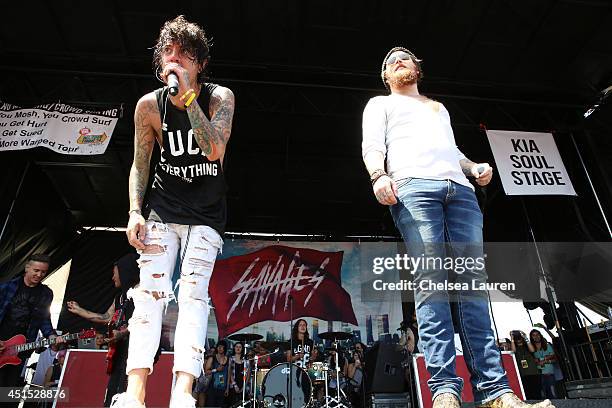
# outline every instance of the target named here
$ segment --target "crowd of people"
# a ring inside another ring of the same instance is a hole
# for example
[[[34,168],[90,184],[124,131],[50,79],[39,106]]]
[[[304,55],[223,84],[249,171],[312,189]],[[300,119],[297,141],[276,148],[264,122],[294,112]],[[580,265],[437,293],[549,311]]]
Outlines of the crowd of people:
[[[519,373],[527,399],[552,398],[556,399],[564,395],[563,376],[555,349],[547,340],[538,329],[533,328],[530,332],[528,337],[523,331],[517,330],[510,331],[510,337],[500,341],[500,350],[514,352]]]
[[[205,358],[203,370],[193,387],[193,395],[198,407],[225,407],[234,406],[244,399],[252,399],[254,387],[261,389],[265,375],[276,365],[290,362],[309,375],[313,385],[313,398],[321,401],[325,393],[320,368],[324,366],[329,375],[329,393],[339,384],[352,402],[353,406],[358,407],[362,406],[362,393],[365,365],[365,354],[368,347],[360,342],[350,342],[350,347],[345,352],[325,351],[324,344],[315,345],[307,330],[307,321],[300,319],[293,325],[292,342],[286,342],[284,350],[269,350],[264,347],[264,342],[256,341],[251,345],[236,340],[229,349],[230,340],[225,339],[219,340],[213,348],[209,348]],[[340,382],[335,378],[336,360],[339,364]],[[255,374],[255,360],[256,356],[259,374]],[[284,342],[276,342],[277,347]],[[293,344],[293,349],[288,345]]]

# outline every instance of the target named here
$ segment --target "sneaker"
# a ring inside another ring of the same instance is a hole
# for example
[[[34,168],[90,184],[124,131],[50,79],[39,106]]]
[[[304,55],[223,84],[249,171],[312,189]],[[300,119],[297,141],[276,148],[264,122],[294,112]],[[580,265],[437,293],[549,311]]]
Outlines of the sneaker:
[[[145,408],[145,405],[140,403],[137,399],[130,395],[129,396],[126,392],[114,395],[111,402],[110,407],[119,408]]]
[[[196,408],[196,400],[189,394],[182,392],[178,392],[172,394],[169,406],[169,408]]]
[[[483,405],[479,405],[479,408],[555,408],[553,404],[548,399],[539,403],[534,404],[530,404],[526,403],[518,398],[514,393],[510,392],[502,395],[494,400],[487,402]]]
[[[450,393],[441,393],[434,399],[432,408],[460,408],[461,405],[459,400],[454,394]]]

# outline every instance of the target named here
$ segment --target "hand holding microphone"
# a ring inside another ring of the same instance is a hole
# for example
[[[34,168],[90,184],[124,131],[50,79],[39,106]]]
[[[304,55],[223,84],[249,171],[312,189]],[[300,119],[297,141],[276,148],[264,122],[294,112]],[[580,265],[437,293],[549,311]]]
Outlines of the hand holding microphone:
[[[169,89],[169,91],[172,96],[176,96],[178,94],[179,88],[179,82],[178,77],[174,72],[170,72],[167,76],[167,82]]]
[[[485,186],[492,180],[493,171],[492,167],[487,163],[478,163],[471,167],[471,172],[474,177],[477,184],[481,186]]]
[[[164,78],[169,89],[170,95],[174,96],[178,95],[181,90],[181,85],[183,85],[183,87],[188,89],[190,84],[188,82],[185,69],[180,65],[174,62],[167,64],[164,68],[162,74],[162,78]],[[182,89],[183,93],[186,89]]]
[[[186,69],[177,63],[171,62],[164,67],[161,78],[164,79],[168,87],[171,102],[178,108],[186,108],[190,106],[193,101],[197,98],[197,84],[192,82],[190,72]]]

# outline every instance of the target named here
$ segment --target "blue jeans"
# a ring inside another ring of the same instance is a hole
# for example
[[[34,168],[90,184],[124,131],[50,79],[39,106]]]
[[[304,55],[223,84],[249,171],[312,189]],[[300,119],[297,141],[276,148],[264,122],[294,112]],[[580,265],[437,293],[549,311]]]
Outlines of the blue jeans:
[[[542,374],[541,378],[542,390],[543,397],[552,399],[556,398],[555,386],[556,382],[554,374]]]
[[[470,372],[475,404],[485,403],[511,391],[504,370],[501,365],[500,356],[491,327],[487,293],[483,290],[472,290],[472,282],[477,285],[486,282],[487,277],[483,262],[480,269],[471,264],[471,269],[459,268],[459,258],[483,259],[482,233],[483,219],[473,190],[449,180],[436,180],[410,178],[398,181],[398,204],[389,207],[395,223],[402,235],[410,255],[448,260],[452,256],[456,261],[449,274],[449,267],[434,263],[427,267],[416,268],[412,279],[415,285],[415,301],[420,343],[431,378],[428,382],[433,398],[442,393],[449,392],[460,398],[464,380],[456,375],[455,364],[454,322],[462,342],[465,361]],[[443,283],[451,281],[456,285],[467,284],[470,289],[449,291],[429,287],[429,283]]]

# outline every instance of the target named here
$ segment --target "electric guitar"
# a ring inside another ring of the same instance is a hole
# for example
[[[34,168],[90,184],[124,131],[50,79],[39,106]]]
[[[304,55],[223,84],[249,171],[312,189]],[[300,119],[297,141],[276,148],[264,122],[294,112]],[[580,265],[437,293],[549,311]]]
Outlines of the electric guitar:
[[[114,330],[118,330],[120,331],[126,327],[122,322],[124,315],[124,311],[122,307],[116,310],[108,325],[108,338],[111,340],[114,338]],[[114,361],[116,352],[116,341],[110,341],[108,344],[108,350],[106,356],[106,372],[109,376],[112,374]]]
[[[19,353],[40,348],[49,346],[55,344],[60,337],[67,341],[78,339],[84,339],[96,337],[95,330],[91,329],[81,331],[80,333],[68,334],[50,339],[43,339],[30,343],[26,343],[26,337],[23,335],[16,335],[5,341],[4,342],[5,349],[0,352],[0,369],[6,365],[19,365],[23,361],[18,356]]]

